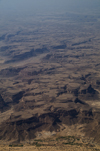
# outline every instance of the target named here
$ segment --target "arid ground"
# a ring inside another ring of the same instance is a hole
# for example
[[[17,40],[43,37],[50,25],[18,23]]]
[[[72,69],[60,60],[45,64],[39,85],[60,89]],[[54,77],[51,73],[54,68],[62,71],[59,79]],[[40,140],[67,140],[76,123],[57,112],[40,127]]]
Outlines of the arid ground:
[[[26,17],[21,14],[20,18],[17,14],[15,19],[11,15],[11,20],[7,20],[7,16],[0,19],[0,92],[0,151],[13,151],[11,150],[26,151],[32,150],[37,151],[41,150],[46,151],[52,150],[63,151],[93,150],[100,151],[100,76],[100,14],[97,12],[86,15],[85,12],[83,14],[79,13],[68,12],[66,13],[53,14],[47,15],[49,14]]]

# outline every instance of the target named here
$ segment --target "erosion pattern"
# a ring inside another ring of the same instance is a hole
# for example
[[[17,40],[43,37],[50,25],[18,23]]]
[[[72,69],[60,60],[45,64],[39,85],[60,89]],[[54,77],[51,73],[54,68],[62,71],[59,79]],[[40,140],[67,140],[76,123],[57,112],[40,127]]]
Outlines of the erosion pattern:
[[[29,20],[28,26],[20,21],[20,30],[18,20],[14,28],[12,28],[10,23],[4,26],[0,35],[0,113],[0,139],[10,141],[21,141],[30,140],[40,136],[41,137],[44,131],[59,133],[67,132],[65,134],[69,133],[68,129],[66,129],[66,126],[70,128],[73,126],[76,133],[75,135],[80,135],[91,138],[98,143],[100,142],[100,29],[100,14],[95,14],[86,16],[77,14],[73,17],[72,13],[48,16],[48,20],[45,16],[37,16],[37,20]]]

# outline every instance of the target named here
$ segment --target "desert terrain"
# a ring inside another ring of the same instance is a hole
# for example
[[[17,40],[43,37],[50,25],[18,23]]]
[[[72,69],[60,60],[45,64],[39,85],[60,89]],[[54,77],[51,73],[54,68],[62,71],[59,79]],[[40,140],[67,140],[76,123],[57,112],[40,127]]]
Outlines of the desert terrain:
[[[100,151],[100,16],[98,11],[97,11],[90,14],[70,12],[65,13],[47,14],[27,17],[21,14],[20,17],[16,15],[14,19],[12,15],[10,20],[7,20],[7,15],[0,19],[0,98],[0,151],[16,150],[27,151],[31,150],[38,151],[42,150],[45,151],[52,150],[64,151],[93,150]]]

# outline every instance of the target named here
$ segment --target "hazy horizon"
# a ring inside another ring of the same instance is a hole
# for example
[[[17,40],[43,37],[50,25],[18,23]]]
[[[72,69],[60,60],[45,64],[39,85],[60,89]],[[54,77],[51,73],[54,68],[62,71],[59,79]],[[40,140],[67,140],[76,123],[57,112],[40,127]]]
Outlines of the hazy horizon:
[[[10,1],[5,0],[1,0],[0,3],[0,14],[1,16],[4,12],[6,16],[7,15],[13,13],[28,13],[32,15],[32,14],[36,14],[43,13],[43,14],[50,13],[60,13],[70,11],[70,12],[74,12],[87,13],[88,11],[92,12],[94,11],[98,11],[100,8],[100,1],[98,0],[87,0],[89,1],[85,0],[80,0],[82,1],[78,0],[49,0],[51,1],[43,0],[16,0],[18,1],[14,0],[8,0]]]

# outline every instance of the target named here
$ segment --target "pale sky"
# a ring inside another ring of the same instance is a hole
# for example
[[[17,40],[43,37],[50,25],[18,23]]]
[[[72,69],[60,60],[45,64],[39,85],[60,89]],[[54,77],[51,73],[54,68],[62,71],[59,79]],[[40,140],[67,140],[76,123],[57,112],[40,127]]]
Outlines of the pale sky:
[[[100,7],[100,0],[1,0],[0,3],[0,13],[3,12],[16,12],[14,13],[21,12],[25,12],[23,11],[40,13],[44,12],[42,13],[51,12],[57,12],[61,13],[59,12],[75,11],[79,11],[84,12],[89,9],[89,10],[98,9],[99,11]]]

